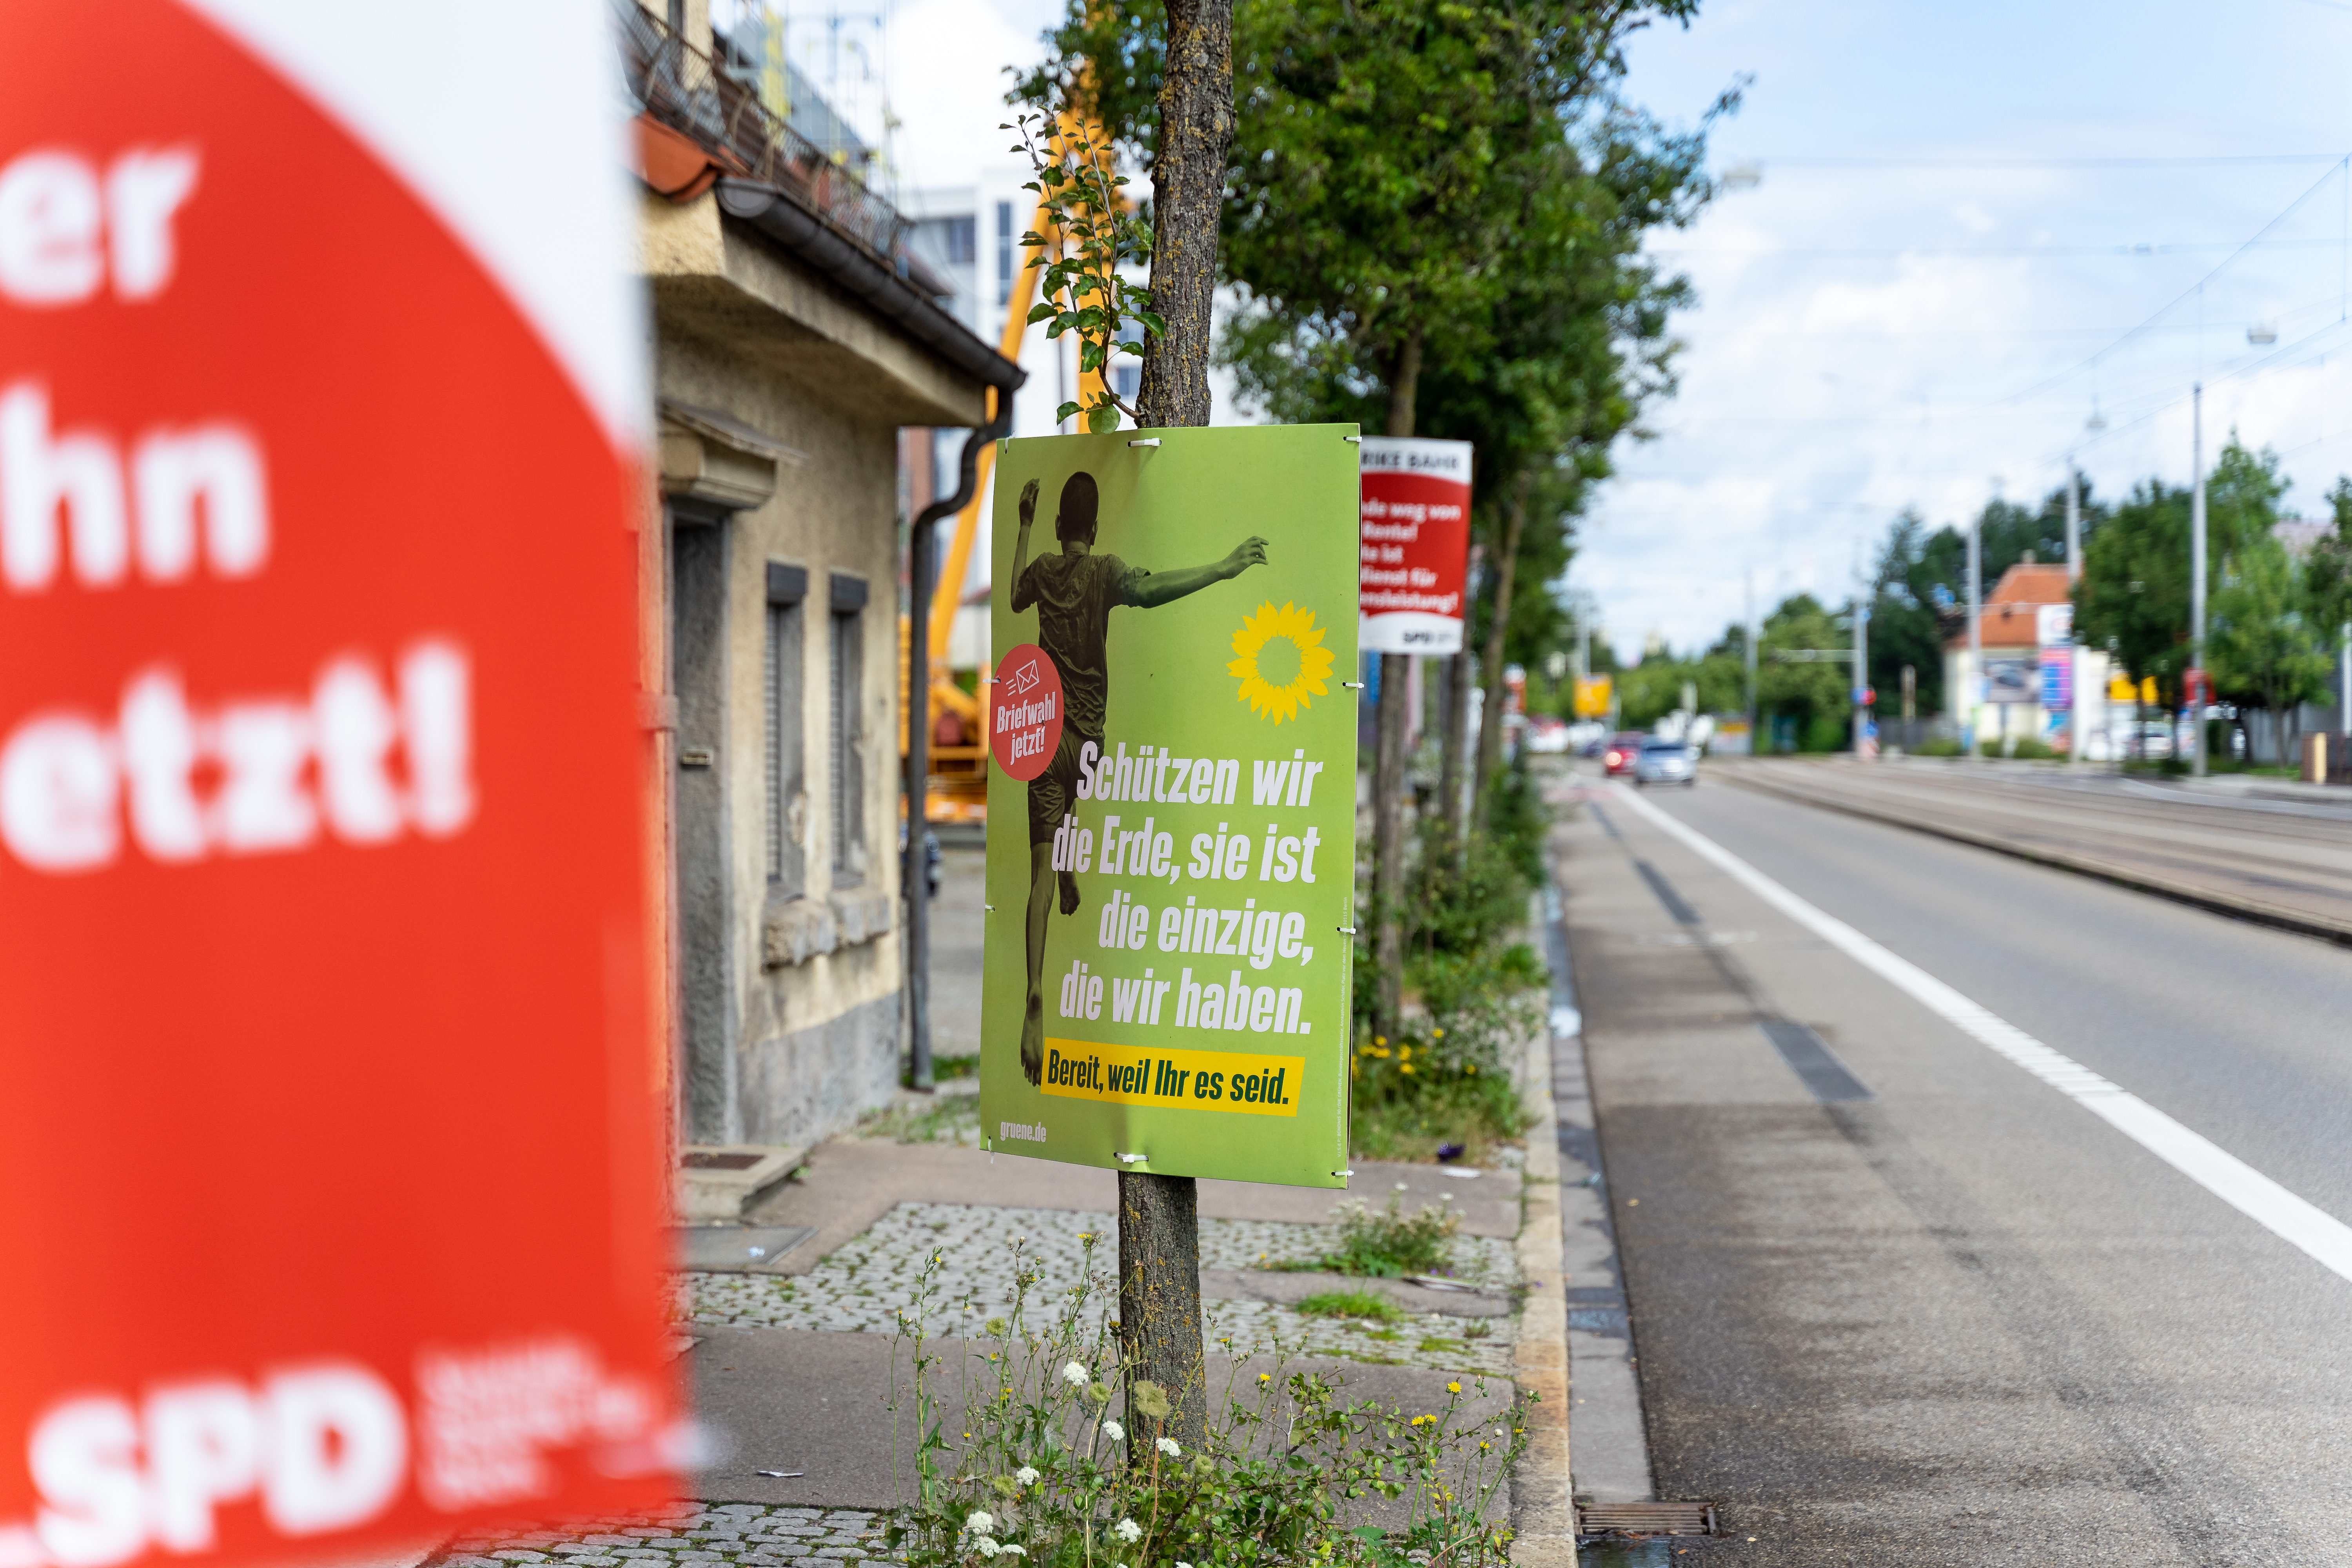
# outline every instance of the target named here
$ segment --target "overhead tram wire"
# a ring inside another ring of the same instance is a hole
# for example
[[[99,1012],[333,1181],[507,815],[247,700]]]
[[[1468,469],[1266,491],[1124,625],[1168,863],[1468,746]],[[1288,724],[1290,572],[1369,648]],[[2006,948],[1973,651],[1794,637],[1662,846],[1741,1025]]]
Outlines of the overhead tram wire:
[[[2002,403],[2016,403],[2072,378],[2133,340],[2221,275],[2242,256],[2284,221],[2336,177],[2352,178],[2352,155],[2337,155],[2333,167],[2201,279],[2087,359],[2020,392],[1982,405],[1988,409]]]

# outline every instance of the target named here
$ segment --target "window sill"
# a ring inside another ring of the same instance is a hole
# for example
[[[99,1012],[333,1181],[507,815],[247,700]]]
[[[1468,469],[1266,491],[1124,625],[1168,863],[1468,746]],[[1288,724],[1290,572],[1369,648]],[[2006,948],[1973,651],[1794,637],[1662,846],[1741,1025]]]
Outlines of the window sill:
[[[772,970],[799,965],[809,959],[871,941],[889,931],[893,926],[893,900],[878,889],[853,888],[836,890],[823,900],[801,897],[769,906],[762,921],[762,968]]]

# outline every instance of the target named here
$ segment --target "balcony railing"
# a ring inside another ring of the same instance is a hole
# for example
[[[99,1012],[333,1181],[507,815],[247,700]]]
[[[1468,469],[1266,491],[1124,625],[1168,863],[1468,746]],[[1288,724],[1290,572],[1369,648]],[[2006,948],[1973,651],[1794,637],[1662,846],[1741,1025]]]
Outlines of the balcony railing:
[[[899,271],[910,222],[819,146],[792,129],[750,87],[720,69],[707,54],[694,48],[635,0],[613,0],[625,86],[651,117],[689,137],[738,176],[782,188],[895,272]]]

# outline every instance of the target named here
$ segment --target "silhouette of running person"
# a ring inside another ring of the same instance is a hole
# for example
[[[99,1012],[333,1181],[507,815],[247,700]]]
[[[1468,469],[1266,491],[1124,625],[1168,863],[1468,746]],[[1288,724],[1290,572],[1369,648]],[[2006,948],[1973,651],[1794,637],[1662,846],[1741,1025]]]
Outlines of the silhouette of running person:
[[[1020,1048],[1023,1071],[1033,1087],[1040,1083],[1044,1058],[1042,973],[1054,883],[1051,840],[1075,799],[1080,749],[1090,740],[1102,751],[1108,684],[1106,647],[1108,615],[1113,607],[1154,608],[1234,576],[1267,559],[1265,540],[1254,534],[1213,563],[1158,574],[1129,565],[1114,555],[1094,553],[1099,499],[1095,478],[1081,469],[1065,481],[1054,525],[1062,552],[1029,559],[1029,539],[1040,488],[1031,479],[1021,493],[1011,608],[1017,614],[1035,604],[1038,610],[1038,644],[1055,663],[1063,682],[1065,722],[1056,753],[1045,770],[1027,784],[1032,882],[1025,916],[1027,991]],[[1074,915],[1082,900],[1074,872],[1060,871],[1060,911]]]

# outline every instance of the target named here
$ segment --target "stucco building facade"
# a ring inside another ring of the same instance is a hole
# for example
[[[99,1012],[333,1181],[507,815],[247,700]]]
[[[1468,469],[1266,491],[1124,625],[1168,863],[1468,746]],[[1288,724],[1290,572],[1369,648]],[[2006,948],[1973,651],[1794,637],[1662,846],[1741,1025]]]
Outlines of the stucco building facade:
[[[682,1144],[803,1144],[845,1127],[895,1091],[903,1043],[898,637],[902,584],[901,426],[982,426],[1021,375],[940,307],[934,282],[907,262],[904,222],[715,68],[707,11],[698,5],[622,13],[624,61],[639,100],[640,240],[659,417],[658,458],[640,549],[646,722],[657,734],[649,794],[661,804],[649,837],[667,887],[672,1092]]]

